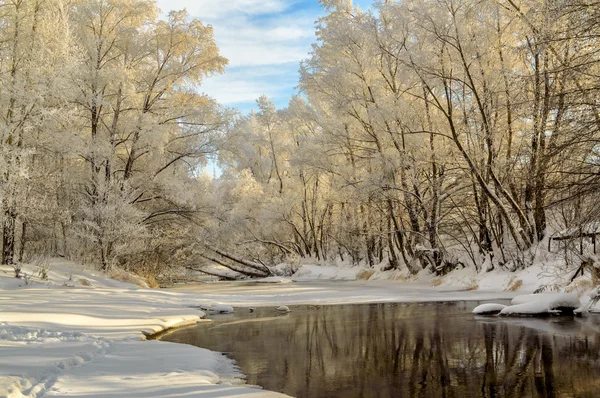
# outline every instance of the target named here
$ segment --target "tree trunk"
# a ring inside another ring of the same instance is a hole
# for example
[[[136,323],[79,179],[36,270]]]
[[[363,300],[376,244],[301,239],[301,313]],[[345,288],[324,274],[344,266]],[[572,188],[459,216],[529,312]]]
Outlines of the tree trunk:
[[[28,222],[24,221],[21,223],[20,244],[18,254],[18,258],[17,258],[20,263],[21,261],[22,263],[24,254],[27,241],[26,235],[27,231],[27,223]]]
[[[16,211],[10,206],[5,206],[4,212],[3,223],[2,250],[2,264],[10,265],[14,264],[15,244],[16,213]]]

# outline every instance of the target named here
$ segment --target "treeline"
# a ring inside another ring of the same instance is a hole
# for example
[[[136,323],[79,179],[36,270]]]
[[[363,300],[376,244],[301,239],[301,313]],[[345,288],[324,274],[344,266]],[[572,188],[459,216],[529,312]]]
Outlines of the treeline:
[[[2,265],[28,261],[34,256],[63,256],[100,265],[105,271],[116,265],[126,266],[142,273],[152,273],[166,264],[181,263],[180,254],[187,247],[190,234],[206,204],[201,195],[209,183],[196,177],[198,166],[214,148],[215,134],[230,118],[227,111],[210,98],[199,93],[198,87],[205,77],[222,72],[227,61],[219,55],[211,27],[189,17],[185,12],[174,12],[160,18],[155,2],[147,0],[2,0],[0,6],[0,196],[2,235]]]
[[[258,100],[258,111],[239,121],[222,153],[226,178],[230,178],[231,213],[229,220],[229,240],[258,258],[311,257],[325,262],[342,261],[420,272],[424,267],[441,274],[462,265],[517,269],[531,265],[533,251],[553,232],[598,221],[598,195],[600,120],[600,9],[596,3],[580,0],[548,1],[478,0],[402,0],[376,2],[371,11],[361,11],[349,1],[322,1],[328,14],[317,22],[317,41],[309,58],[301,66],[300,93],[284,110],[277,111],[265,97]]]
[[[221,274],[215,263],[239,274],[266,276],[273,272],[271,265],[305,258],[325,263],[343,262],[418,272],[425,268],[440,274],[461,266],[516,269],[528,266],[537,247],[558,230],[598,225],[600,160],[600,7],[586,0],[404,0],[375,2],[371,11],[359,10],[349,1],[322,0],[327,13],[317,24],[317,42],[300,69],[299,95],[280,111],[264,96],[257,101],[257,111],[241,117],[200,93],[203,78],[222,71],[226,63],[213,40],[211,28],[179,11],[160,19],[154,0],[0,0],[0,185],[3,264],[27,261],[32,255],[59,255],[98,265],[107,270],[116,265],[141,273],[158,274],[171,265]],[[217,154],[222,175],[214,180],[198,172],[210,154]]]

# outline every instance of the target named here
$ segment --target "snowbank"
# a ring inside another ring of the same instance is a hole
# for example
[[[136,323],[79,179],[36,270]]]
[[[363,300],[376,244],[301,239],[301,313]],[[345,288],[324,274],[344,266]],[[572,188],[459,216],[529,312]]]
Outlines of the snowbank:
[[[505,308],[500,311],[500,315],[531,315],[554,314],[564,312],[572,312],[581,306],[579,299],[576,295],[567,293],[543,293],[539,294],[534,294],[518,296],[511,301],[512,305]]]
[[[18,279],[14,278],[14,271],[12,267],[0,265],[0,289],[30,288],[41,287],[62,287],[79,288],[83,287],[92,288],[110,288],[135,289],[144,284],[141,278],[122,271],[114,273],[127,277],[136,284],[116,280],[106,275],[99,271],[86,269],[70,261],[58,259],[53,259],[46,262],[46,279],[41,278],[42,270],[40,266],[28,264],[23,265],[22,271],[27,277],[27,282],[23,279]]]
[[[486,314],[515,315],[536,315],[557,314],[565,312],[572,312],[581,306],[579,299],[575,294],[565,293],[541,293],[537,294],[520,295],[513,298],[510,306],[490,303],[481,305],[475,308],[471,313],[482,315]]]
[[[405,278],[398,271],[380,272],[366,278],[357,278],[366,269],[358,267],[347,268],[304,266],[293,276],[297,283],[248,284],[244,283],[205,284],[169,290],[141,289],[134,285],[112,280],[95,271],[84,270],[72,263],[58,262],[52,264],[47,281],[33,277],[30,284],[14,279],[10,268],[0,268],[0,396],[15,397],[53,395],[119,397],[125,394],[134,397],[220,397],[233,396],[264,397],[281,395],[239,385],[239,372],[231,361],[219,354],[193,347],[162,342],[143,342],[144,336],[174,327],[200,322],[204,314],[197,306],[230,311],[239,306],[246,307],[303,304],[335,304],[389,302],[418,302],[507,299],[515,297],[517,293],[505,291],[507,283],[516,276],[500,272],[475,274],[462,270],[452,273],[437,287],[432,286],[432,275],[421,275],[409,281],[373,280],[386,275],[391,279]],[[554,309],[575,304],[576,295],[554,296],[543,294],[520,299],[528,312]],[[516,275],[525,280],[519,290],[533,291],[535,269]],[[26,272],[35,276],[35,267],[26,267]],[[478,290],[466,291],[473,283],[478,284]],[[502,309],[503,314],[514,310],[514,306]]]
[[[564,261],[543,252],[537,254],[533,265],[516,272],[498,268],[488,272],[484,265],[478,272],[473,266],[455,269],[443,277],[438,277],[426,270],[412,276],[406,269],[382,271],[381,267],[350,266],[349,264],[325,265],[306,263],[298,265],[295,273],[290,277],[277,276],[253,280],[251,282],[269,282],[273,285],[296,282],[340,281],[357,284],[354,288],[365,294],[345,294],[344,288],[336,289],[344,297],[338,298],[326,294],[317,287],[310,287],[314,290],[315,296],[296,295],[306,287],[297,286],[293,289],[280,289],[284,291],[294,291],[285,295],[285,304],[321,303],[326,304],[396,301],[442,301],[437,294],[446,294],[451,290],[452,296],[448,300],[460,300],[462,296],[467,300],[488,300],[492,298],[511,298],[517,295],[550,288],[576,293],[582,297],[583,304],[590,303],[592,311],[600,311],[600,299],[596,302],[592,302],[585,297],[594,286],[587,276],[571,281],[571,273],[564,273]],[[259,297],[251,297],[247,300],[237,293],[245,289],[242,285],[246,281],[236,285],[235,289],[223,288],[227,292],[227,296],[212,296],[216,289],[211,289],[211,299],[225,299],[229,304],[246,306],[255,304],[270,305]],[[431,300],[425,295],[413,299],[413,290],[417,288],[435,291]],[[393,285],[394,291],[373,294],[366,286],[388,290]],[[290,264],[281,264],[274,268],[279,272],[290,269]],[[279,287],[269,286],[268,291],[279,297]],[[180,289],[196,289],[180,285]],[[458,290],[469,294],[454,293]]]
[[[113,280],[93,271],[81,271],[73,263],[59,262],[53,263],[47,281],[32,280],[27,284],[12,277],[12,270],[7,267],[0,268],[0,391],[0,397],[33,397],[48,396],[149,397],[277,397],[282,395],[242,385],[241,374],[232,361],[221,354],[191,346],[157,341],[144,341],[144,336],[169,329],[202,321],[203,312],[191,307],[198,304],[199,293],[141,289],[134,285]],[[85,279],[88,283],[77,283],[77,279]],[[232,309],[222,305],[219,309]],[[34,273],[30,267],[26,272]]]
[[[357,267],[343,267],[318,265],[303,264],[293,276],[293,280],[303,281],[308,280],[322,279],[331,280],[356,280],[359,272],[363,270],[363,268]]]
[[[472,313],[474,314],[481,315],[489,315],[496,314],[500,313],[503,309],[507,307],[506,305],[491,303],[488,303],[480,305],[473,309]]]
[[[544,293],[521,295],[514,297],[511,301],[511,305],[516,305],[533,302],[538,302],[542,301],[547,303],[552,306],[559,307],[567,307],[578,308],[576,307],[571,307],[574,305],[580,305],[579,299],[575,294],[567,293],[556,293],[550,292],[548,293]]]

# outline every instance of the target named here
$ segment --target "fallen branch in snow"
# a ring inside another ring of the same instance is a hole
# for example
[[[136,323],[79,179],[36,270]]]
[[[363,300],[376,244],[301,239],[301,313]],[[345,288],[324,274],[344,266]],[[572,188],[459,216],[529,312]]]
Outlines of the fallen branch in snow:
[[[570,279],[570,282],[573,282],[579,275],[583,276],[586,270],[590,270],[589,271],[593,278],[597,278],[600,279],[600,269],[597,265],[593,258],[584,258],[578,268],[575,272]]]
[[[219,249],[209,249],[216,253],[230,260],[245,266],[256,270],[261,272],[265,272],[268,274],[262,276],[272,276],[272,272],[266,265],[260,264],[243,259],[226,252]]]

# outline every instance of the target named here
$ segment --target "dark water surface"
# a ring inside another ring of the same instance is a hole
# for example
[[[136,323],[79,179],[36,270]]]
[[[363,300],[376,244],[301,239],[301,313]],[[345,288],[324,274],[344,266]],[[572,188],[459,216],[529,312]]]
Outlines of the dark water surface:
[[[213,322],[208,322],[167,335],[161,340],[188,344],[223,352],[235,359],[250,383],[298,397],[600,397],[600,315],[581,318],[565,317],[535,318],[505,318],[473,316],[470,311],[481,302],[458,302],[452,303],[344,305],[338,306],[294,306],[290,314],[279,314],[272,308],[259,308],[253,313],[241,308],[231,317],[215,317]]]

